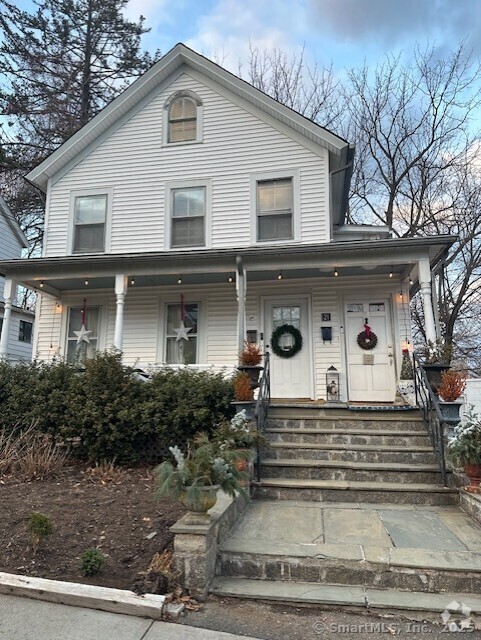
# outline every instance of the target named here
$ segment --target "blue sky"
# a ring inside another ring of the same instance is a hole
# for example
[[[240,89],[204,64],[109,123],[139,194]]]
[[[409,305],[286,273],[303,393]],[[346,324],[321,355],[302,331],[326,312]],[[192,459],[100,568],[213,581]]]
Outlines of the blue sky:
[[[180,41],[236,72],[240,62],[247,60],[249,43],[261,49],[279,48],[289,53],[299,52],[305,45],[305,54],[311,63],[315,60],[322,65],[329,65],[332,61],[334,69],[339,72],[346,67],[356,67],[365,60],[370,64],[381,61],[385,53],[411,53],[415,44],[435,44],[439,51],[455,48],[460,40],[466,40],[476,55],[481,56],[481,0],[144,0],[129,0],[126,12],[129,18],[136,20],[142,14],[152,31],[144,37],[143,43],[151,52],[159,48],[163,54]],[[12,0],[24,8],[33,6],[32,0]]]
[[[321,64],[333,63],[334,69],[339,71],[345,67],[358,66],[365,58],[369,64],[381,60],[386,52],[410,54],[415,43],[434,43],[442,51],[454,47],[464,38],[477,54],[481,54],[481,0],[175,0],[130,0],[127,11],[130,18],[137,18],[141,13],[152,30],[145,38],[144,45],[153,50],[159,47],[164,54],[177,42],[181,41],[209,57],[213,57],[234,72],[238,69],[239,60],[247,60],[249,42],[262,49],[276,47],[292,53],[300,50],[304,44],[309,61],[317,60]]]

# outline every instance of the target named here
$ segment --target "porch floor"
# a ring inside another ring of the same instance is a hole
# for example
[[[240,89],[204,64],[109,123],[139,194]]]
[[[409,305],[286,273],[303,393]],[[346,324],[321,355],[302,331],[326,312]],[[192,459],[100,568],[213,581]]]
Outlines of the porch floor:
[[[387,606],[411,609],[443,610],[448,603],[449,594],[463,595],[463,602],[469,602],[472,613],[481,613],[481,598],[478,593],[481,582],[481,526],[456,506],[431,506],[408,504],[328,503],[287,501],[254,500],[220,549],[222,573],[214,582],[212,592],[217,594],[300,602],[327,603],[334,597],[339,599],[339,604],[356,604],[364,606]]]

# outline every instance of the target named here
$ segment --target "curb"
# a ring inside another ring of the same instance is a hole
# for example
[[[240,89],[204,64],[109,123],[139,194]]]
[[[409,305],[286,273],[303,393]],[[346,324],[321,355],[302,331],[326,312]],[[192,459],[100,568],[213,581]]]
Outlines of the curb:
[[[140,596],[131,591],[111,588],[18,575],[0,572],[0,594],[20,596],[54,603],[87,608],[122,614],[138,616],[157,620],[161,619],[166,598],[164,595],[147,594]]]

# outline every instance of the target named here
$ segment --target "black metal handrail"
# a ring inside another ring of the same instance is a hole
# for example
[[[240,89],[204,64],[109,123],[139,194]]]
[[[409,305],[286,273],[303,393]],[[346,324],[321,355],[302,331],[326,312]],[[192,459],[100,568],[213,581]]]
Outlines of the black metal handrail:
[[[416,402],[422,413],[434,451],[436,459],[440,467],[443,484],[447,487],[447,472],[445,452],[445,436],[448,426],[445,422],[440,408],[438,396],[433,390],[418,355],[414,352],[413,356],[414,362],[414,378]]]
[[[259,387],[258,396],[255,409],[255,415],[258,431],[264,435],[266,429],[270,402],[270,354],[266,351],[264,354],[264,367]],[[260,481],[261,448],[259,445],[257,448],[257,481]]]

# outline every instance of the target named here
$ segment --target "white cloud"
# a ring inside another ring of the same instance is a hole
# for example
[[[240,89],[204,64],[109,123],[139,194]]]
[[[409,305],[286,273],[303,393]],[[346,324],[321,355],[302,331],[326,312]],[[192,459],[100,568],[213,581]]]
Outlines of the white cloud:
[[[305,14],[303,3],[299,0],[294,0],[288,3],[282,0],[273,0],[266,2],[259,0],[219,0],[210,12],[199,17],[196,24],[197,31],[185,44],[215,60],[232,71],[237,72],[239,61],[248,59],[250,46],[261,49],[279,48],[288,52],[298,47],[299,29],[304,21],[300,18]]]

